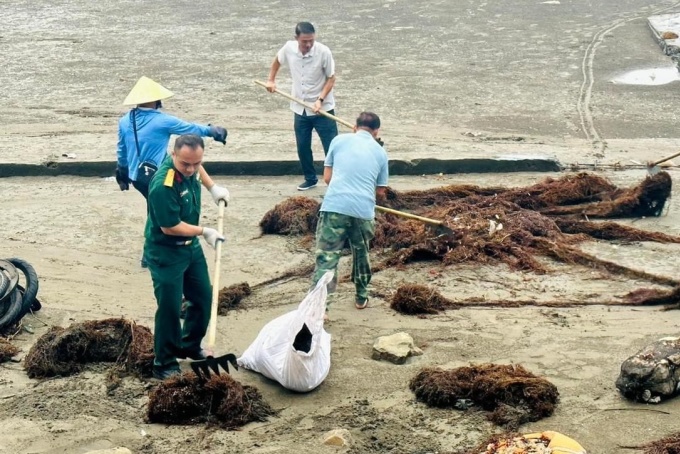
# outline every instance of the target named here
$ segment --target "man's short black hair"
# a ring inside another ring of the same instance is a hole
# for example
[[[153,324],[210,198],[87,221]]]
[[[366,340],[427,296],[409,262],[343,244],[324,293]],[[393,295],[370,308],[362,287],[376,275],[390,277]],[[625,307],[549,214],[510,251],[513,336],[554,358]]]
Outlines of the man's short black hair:
[[[192,149],[195,150],[199,148],[205,149],[204,141],[200,136],[193,134],[187,134],[179,136],[175,141],[174,148],[175,152],[179,151],[182,147],[187,146]]]
[[[370,112],[362,112],[359,116],[356,121],[356,127],[364,127],[373,130],[378,130],[381,125],[380,119],[377,114]]]
[[[313,25],[309,22],[300,22],[296,25],[295,29],[295,33],[296,37],[298,37],[302,34],[315,34],[315,29]]]

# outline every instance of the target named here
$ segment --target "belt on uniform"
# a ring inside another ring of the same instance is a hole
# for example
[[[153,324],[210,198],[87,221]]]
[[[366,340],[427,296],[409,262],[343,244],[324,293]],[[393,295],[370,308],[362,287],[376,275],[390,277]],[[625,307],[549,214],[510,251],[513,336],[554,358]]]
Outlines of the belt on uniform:
[[[177,246],[188,246],[192,244],[193,240],[194,239],[189,239],[191,240],[182,241],[178,241],[174,242],[174,245]]]
[[[189,246],[192,244],[193,240],[194,239],[188,239],[190,240],[182,241],[175,241],[166,243],[167,245],[174,246]]]

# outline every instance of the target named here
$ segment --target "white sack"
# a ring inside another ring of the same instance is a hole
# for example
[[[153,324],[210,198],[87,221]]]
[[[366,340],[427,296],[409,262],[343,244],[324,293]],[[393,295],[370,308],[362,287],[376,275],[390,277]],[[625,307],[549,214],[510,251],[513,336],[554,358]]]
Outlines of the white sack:
[[[238,360],[239,366],[252,370],[280,383],[285,388],[300,392],[308,392],[320,385],[329,373],[330,365],[331,336],[323,328],[327,293],[327,285],[333,278],[333,272],[329,270],[318,282],[314,289],[309,292],[296,310],[285,314],[267,323],[261,330],[257,337]]]

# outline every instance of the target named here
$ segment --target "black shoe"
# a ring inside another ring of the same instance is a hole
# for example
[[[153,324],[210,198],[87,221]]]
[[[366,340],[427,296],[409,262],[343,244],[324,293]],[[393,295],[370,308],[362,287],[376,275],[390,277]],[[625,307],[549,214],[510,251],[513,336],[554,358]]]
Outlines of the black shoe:
[[[181,374],[179,367],[175,367],[161,368],[153,365],[153,370],[152,374],[153,378],[160,380],[165,380]]]
[[[317,186],[317,181],[312,182],[310,181],[305,181],[297,187],[297,190],[302,191],[304,191],[308,190]]]

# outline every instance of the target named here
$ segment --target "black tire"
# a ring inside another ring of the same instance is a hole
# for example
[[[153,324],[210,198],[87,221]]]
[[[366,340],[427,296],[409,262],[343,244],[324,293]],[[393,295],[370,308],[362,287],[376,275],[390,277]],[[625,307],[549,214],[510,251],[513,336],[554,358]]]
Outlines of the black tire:
[[[5,314],[0,318],[0,330],[7,328],[20,319],[20,315],[22,310],[22,296],[20,290],[15,288],[15,290],[11,293],[10,298],[10,304],[9,308]]]
[[[0,260],[0,272],[4,274],[8,278],[9,282],[8,286],[4,292],[0,292],[0,302],[4,301],[11,294],[18,283],[19,279],[18,271],[14,265],[10,262],[6,260]]]
[[[6,292],[9,286],[10,282],[9,278],[2,269],[1,271],[0,269],[0,295],[4,295]],[[2,301],[1,298],[0,301]]]
[[[40,301],[39,301],[36,297],[30,307],[30,312],[35,312],[39,311],[42,307],[42,305]],[[22,296],[25,291],[24,287],[19,284],[18,286],[17,284],[17,288],[21,290],[22,294]],[[0,316],[2,315],[0,312]],[[1,308],[0,311],[1,313]]]
[[[18,258],[12,258],[8,260],[11,263],[24,274],[26,282],[26,287],[23,293],[22,300],[22,309],[19,315],[19,319],[29,312],[36,298],[39,288],[39,282],[37,274],[34,268],[27,262]]]

